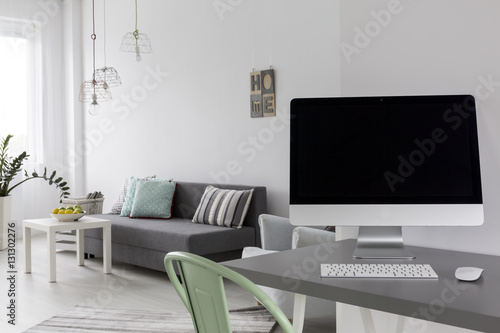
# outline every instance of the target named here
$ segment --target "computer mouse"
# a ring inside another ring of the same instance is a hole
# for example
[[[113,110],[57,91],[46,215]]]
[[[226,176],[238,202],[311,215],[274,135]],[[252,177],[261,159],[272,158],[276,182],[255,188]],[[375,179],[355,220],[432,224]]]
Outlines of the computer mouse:
[[[474,281],[478,279],[481,275],[484,270],[484,269],[473,267],[460,267],[456,269],[455,273],[455,277],[460,280],[463,281]]]

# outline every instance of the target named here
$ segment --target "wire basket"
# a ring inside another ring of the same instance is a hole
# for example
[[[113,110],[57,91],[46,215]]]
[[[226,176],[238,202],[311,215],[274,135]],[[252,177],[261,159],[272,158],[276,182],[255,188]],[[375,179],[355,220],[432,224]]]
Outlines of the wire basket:
[[[148,35],[143,33],[137,33],[135,36],[133,32],[129,32],[124,35],[120,49],[120,51],[125,52],[129,52],[152,53],[151,41]]]
[[[90,199],[85,199],[85,197],[75,197],[77,198],[72,198],[62,199],[62,203],[66,205],[77,205],[77,204],[81,206],[83,211],[85,211],[87,215],[102,214],[103,210],[103,204],[104,198]]]
[[[96,68],[95,74],[94,72],[96,82],[100,82],[107,83],[108,87],[113,87],[118,86],[122,84],[121,79],[116,70],[112,67],[105,67],[97,69]]]
[[[94,99],[98,102],[108,101],[112,100],[111,92],[109,90],[107,83],[102,81],[88,80],[82,84],[80,88],[79,99],[80,102],[92,102]],[[94,97],[95,94],[95,98]]]

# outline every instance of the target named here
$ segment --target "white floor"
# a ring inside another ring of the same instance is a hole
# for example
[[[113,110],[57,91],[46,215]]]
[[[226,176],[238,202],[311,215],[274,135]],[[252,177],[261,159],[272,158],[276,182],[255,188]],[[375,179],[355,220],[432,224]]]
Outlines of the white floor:
[[[43,234],[32,237],[32,274],[24,274],[24,257],[22,240],[17,240],[15,270],[17,271],[16,278],[15,297],[9,297],[10,282],[6,279],[10,276],[7,259],[7,251],[0,251],[0,290],[0,333],[13,333],[21,332],[45,320],[70,307],[78,305],[102,307],[178,310],[187,311],[169,281],[166,273],[145,269],[135,266],[113,262],[113,274],[104,275],[102,271],[102,261],[99,257],[85,261],[85,266],[77,266],[75,252],[67,251],[61,251],[56,254],[57,283],[51,283],[47,282],[47,269],[45,237]],[[226,291],[230,309],[248,307],[256,304],[252,296],[237,286],[227,282]],[[327,320],[317,320],[306,323],[304,332],[334,332],[334,326]],[[16,307],[16,326],[7,323],[9,319],[7,305],[14,298]]]

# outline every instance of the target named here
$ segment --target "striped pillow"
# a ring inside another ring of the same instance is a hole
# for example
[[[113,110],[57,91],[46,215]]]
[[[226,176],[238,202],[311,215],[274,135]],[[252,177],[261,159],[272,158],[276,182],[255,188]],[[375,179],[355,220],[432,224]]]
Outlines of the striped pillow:
[[[229,227],[241,228],[250,204],[253,190],[238,190],[220,189],[209,185],[205,190],[198,207],[191,222]]]

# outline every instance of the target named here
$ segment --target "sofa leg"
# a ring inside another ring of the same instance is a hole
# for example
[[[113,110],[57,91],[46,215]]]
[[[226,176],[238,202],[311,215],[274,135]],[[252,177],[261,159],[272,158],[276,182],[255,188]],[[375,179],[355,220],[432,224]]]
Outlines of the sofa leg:
[[[93,254],[85,253],[84,254],[84,259],[91,259],[95,257]]]

